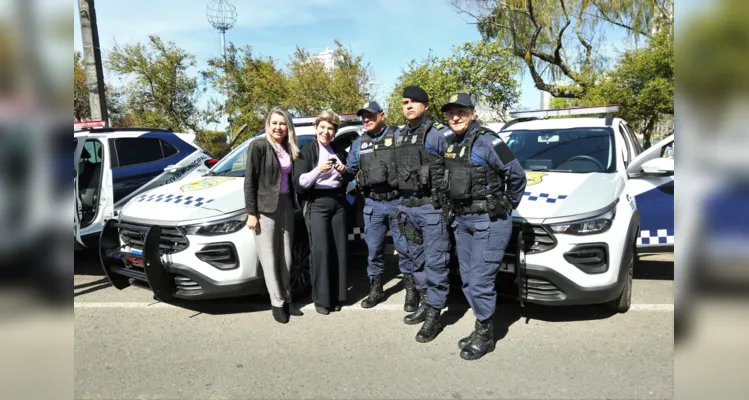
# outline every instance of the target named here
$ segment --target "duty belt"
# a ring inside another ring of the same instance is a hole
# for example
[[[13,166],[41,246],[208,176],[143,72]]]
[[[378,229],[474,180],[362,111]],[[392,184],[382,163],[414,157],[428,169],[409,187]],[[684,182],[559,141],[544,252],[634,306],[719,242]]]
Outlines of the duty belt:
[[[383,192],[369,192],[365,197],[378,201],[389,201],[400,197],[399,191],[395,191]]]
[[[416,207],[427,204],[431,204],[432,200],[430,196],[426,195],[421,192],[405,191],[400,191],[400,194],[403,199],[402,204],[407,207]]]
[[[483,214],[488,213],[488,209],[485,201],[477,201],[469,204],[453,204],[452,207],[456,215],[473,214]]]

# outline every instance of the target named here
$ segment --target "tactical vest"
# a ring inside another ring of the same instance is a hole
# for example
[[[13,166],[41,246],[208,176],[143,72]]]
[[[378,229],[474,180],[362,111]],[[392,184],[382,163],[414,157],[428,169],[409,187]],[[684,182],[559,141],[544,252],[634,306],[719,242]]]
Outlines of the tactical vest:
[[[414,131],[409,133],[406,129],[402,130],[397,142],[395,151],[397,164],[398,177],[398,188],[402,191],[419,192],[424,196],[429,196],[431,188],[429,169],[437,157],[426,151],[425,146],[426,135],[430,128],[435,125],[435,121],[430,118],[426,118],[420,126]]]
[[[471,159],[471,154],[474,142],[481,135],[492,132],[483,127],[479,127],[466,133],[465,138],[460,145],[456,134],[448,138],[448,148],[444,156],[445,181],[447,184],[445,189],[454,206],[469,205],[474,202],[487,200],[492,201],[502,195],[504,190],[504,183],[501,176],[491,168],[487,166],[473,166]]]
[[[365,196],[379,200],[389,200],[397,195],[397,171],[395,161],[395,142],[394,133],[397,128],[393,126],[387,128],[385,133],[381,140],[375,142],[369,134],[365,133],[361,135],[360,159],[360,167],[357,176],[357,181]]]

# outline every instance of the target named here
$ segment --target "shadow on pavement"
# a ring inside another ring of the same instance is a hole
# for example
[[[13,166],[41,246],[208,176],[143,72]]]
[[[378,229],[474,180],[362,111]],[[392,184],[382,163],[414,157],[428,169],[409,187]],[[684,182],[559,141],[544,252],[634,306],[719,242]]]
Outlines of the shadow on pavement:
[[[670,260],[654,259],[646,256],[641,258],[636,262],[633,277],[634,279],[657,280],[674,280],[674,265],[673,258]]]

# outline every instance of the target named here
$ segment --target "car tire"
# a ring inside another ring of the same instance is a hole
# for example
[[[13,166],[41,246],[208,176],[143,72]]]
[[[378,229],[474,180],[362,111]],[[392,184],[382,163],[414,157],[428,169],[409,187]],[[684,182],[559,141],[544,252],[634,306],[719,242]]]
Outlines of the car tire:
[[[636,246],[633,245],[634,249],[628,265],[628,270],[625,276],[625,282],[621,295],[609,303],[609,307],[614,311],[618,313],[625,313],[630,309],[631,303],[633,279],[635,261],[637,260]]]
[[[304,237],[299,237],[295,238],[292,248],[292,264],[290,270],[290,285],[292,294],[292,298],[296,301],[309,295],[311,288],[310,263],[310,253],[309,242],[305,233]]]

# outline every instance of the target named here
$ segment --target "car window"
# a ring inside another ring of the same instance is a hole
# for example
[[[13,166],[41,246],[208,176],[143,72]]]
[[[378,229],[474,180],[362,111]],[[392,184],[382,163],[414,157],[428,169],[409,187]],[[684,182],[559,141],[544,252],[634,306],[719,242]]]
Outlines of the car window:
[[[120,138],[115,140],[115,146],[119,163],[119,167],[123,167],[147,163],[159,160],[164,158],[161,144],[161,140],[154,138]]]
[[[298,136],[297,140],[298,144],[298,146],[300,149],[309,142],[313,140],[315,137],[315,135],[306,135],[302,136]]]
[[[609,128],[574,128],[570,129],[520,130],[506,132],[508,138],[507,143],[525,170],[542,171],[553,171],[579,173],[602,172],[614,172],[616,168],[616,160],[613,130]]]
[[[626,168],[629,164],[629,163],[634,157],[634,150],[628,136],[629,136],[622,123],[619,126],[619,132],[624,145],[621,150],[624,163]]]
[[[161,141],[162,149],[164,158],[169,157],[178,153],[178,151],[174,146],[169,143],[165,141]]]

